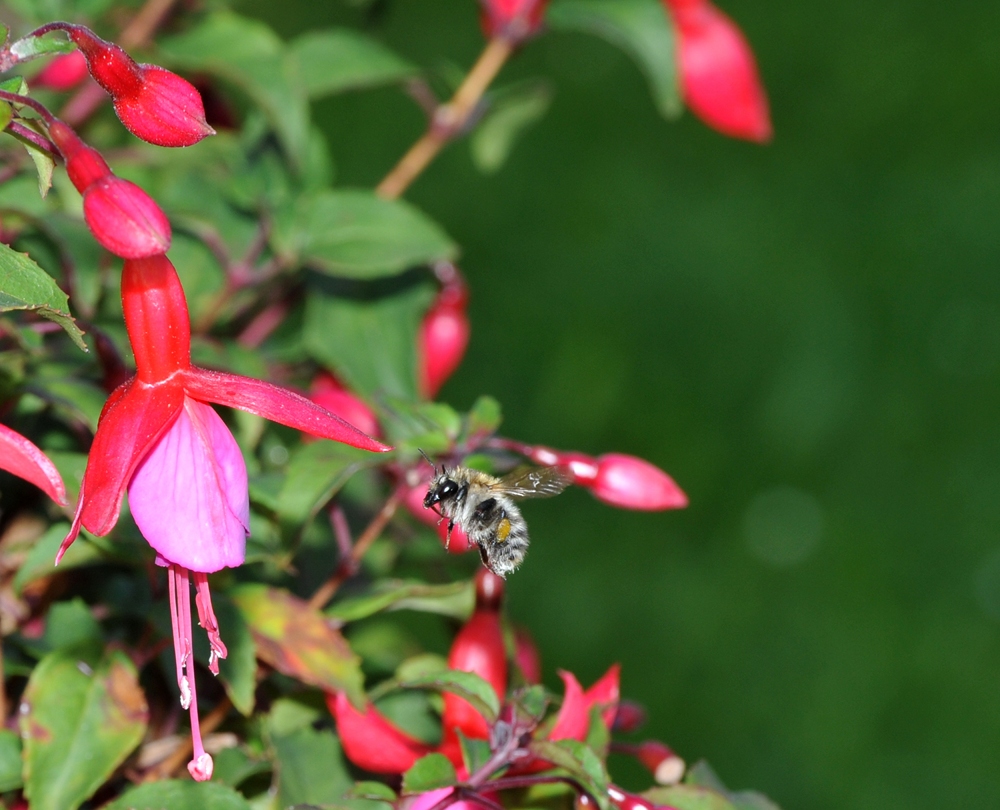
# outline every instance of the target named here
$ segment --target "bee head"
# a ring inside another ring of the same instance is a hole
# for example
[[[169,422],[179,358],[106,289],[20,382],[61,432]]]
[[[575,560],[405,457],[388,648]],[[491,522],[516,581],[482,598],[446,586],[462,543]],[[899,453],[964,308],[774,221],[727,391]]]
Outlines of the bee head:
[[[424,499],[423,504],[425,508],[430,508],[438,503],[453,498],[458,490],[458,485],[453,479],[442,477],[433,482]]]

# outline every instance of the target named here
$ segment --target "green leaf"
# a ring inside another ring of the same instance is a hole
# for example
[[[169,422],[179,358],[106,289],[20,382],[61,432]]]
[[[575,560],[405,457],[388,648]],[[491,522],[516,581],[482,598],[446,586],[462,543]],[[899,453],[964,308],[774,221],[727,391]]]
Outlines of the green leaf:
[[[19,310],[33,311],[60,325],[80,348],[87,351],[81,332],[69,312],[68,298],[59,288],[51,277],[28,256],[0,243],[0,312]]]
[[[9,729],[0,729],[0,792],[7,792],[21,787],[23,783],[22,774],[22,747],[20,738],[15,732]]]
[[[362,679],[359,658],[354,654],[341,634],[331,626],[320,612],[286,591],[257,584],[247,584],[235,589],[230,595],[250,626],[257,645],[258,657],[284,674],[328,691],[345,691],[357,706],[363,703]]]
[[[44,640],[50,650],[67,650],[73,648],[74,654],[79,654],[81,648],[86,648],[99,657],[101,650],[102,636],[100,626],[83,600],[77,597],[70,601],[56,603],[50,609],[47,617]]]
[[[356,783],[346,795],[349,798],[360,798],[393,803],[398,799],[397,794],[393,790],[383,783],[374,781],[361,781]]]
[[[301,169],[308,149],[309,131],[309,111],[304,82],[299,73],[299,59],[287,59],[285,44],[266,24],[225,11],[220,11],[205,17],[201,24],[178,36],[160,41],[160,51],[168,62],[175,66],[204,71],[228,80],[242,89],[259,106],[278,135],[294,166]]]
[[[213,755],[214,761],[213,780],[236,789],[242,782],[252,776],[272,770],[270,762],[264,759],[253,756],[245,750],[246,746],[239,746],[224,749]]]
[[[413,284],[400,290],[380,291],[369,287],[378,285],[339,284],[315,275],[310,281],[306,305],[303,338],[308,351],[318,361],[335,372],[349,388],[368,398],[385,395],[411,400],[417,399],[417,373],[416,336],[422,317],[434,296],[434,286],[428,283]]]
[[[499,700],[492,686],[481,677],[472,673],[453,670],[437,671],[403,681],[394,681],[395,688],[412,689],[429,689],[450,692],[466,699],[490,724],[496,720],[500,708]]]
[[[480,396],[473,404],[466,417],[465,430],[466,435],[473,446],[477,445],[479,440],[496,432],[502,421],[502,411],[500,403],[491,396]]]
[[[534,81],[500,91],[491,99],[489,108],[470,139],[470,147],[474,163],[481,172],[489,174],[498,171],[508,158],[517,139],[530,127],[542,119],[549,109],[553,93],[548,82]]]
[[[418,450],[431,454],[450,450],[458,438],[462,427],[462,418],[452,407],[444,403],[424,402],[413,403],[397,400],[389,400],[385,404],[386,417],[382,420],[390,442],[398,450],[416,455]]]
[[[256,646],[251,632],[241,612],[225,593],[215,592],[212,596],[213,606],[219,625],[221,635],[229,655],[219,661],[219,679],[235,708],[245,716],[250,716],[254,711],[257,667],[256,660]],[[205,634],[197,633],[195,641],[196,658],[207,665],[209,658],[209,646]]]
[[[286,524],[299,528],[308,522],[340,489],[355,472],[381,463],[380,455],[328,440],[321,440],[300,446],[293,451],[286,468],[286,476],[276,499],[276,505],[279,516]]]
[[[707,761],[701,760],[690,767],[685,774],[684,784],[673,786],[653,789],[643,795],[654,794],[659,797],[665,791],[673,791],[679,810],[723,810],[780,810],[776,804],[762,794],[754,791],[730,791]],[[718,804],[724,800],[728,804]]]
[[[289,43],[290,56],[298,60],[299,70],[307,94],[313,98],[348,90],[375,86],[398,81],[416,72],[416,67],[376,41],[349,29],[338,28],[306,33]]]
[[[20,62],[44,55],[69,53],[76,49],[75,45],[62,33],[38,37],[26,37],[18,40],[10,45],[10,51]]]
[[[548,8],[546,20],[553,29],[588,33],[596,35],[625,51],[645,73],[658,111],[666,118],[676,118],[682,109],[677,71],[676,36],[670,19],[660,0],[556,0]]]
[[[430,753],[419,759],[403,774],[402,789],[403,794],[410,795],[421,793],[457,784],[458,778],[454,767],[451,762],[443,753]]]
[[[439,614],[465,621],[471,614],[475,600],[474,589],[471,581],[462,581],[441,585],[395,581],[381,581],[367,594],[339,601],[326,611],[326,615],[344,622],[356,621],[384,610],[409,610]]]
[[[23,695],[20,714],[20,727],[25,749],[24,756],[25,792],[34,810],[65,810],[77,807],[97,790],[142,740],[148,719],[148,707],[133,664],[123,652],[115,651],[107,654],[95,668],[65,652],[55,652],[42,659],[33,672]]]
[[[52,181],[55,164],[55,157],[46,150],[41,149],[31,141],[20,136],[15,135],[25,148],[35,167],[37,176],[39,194],[44,199],[52,185]],[[40,132],[40,126],[33,121],[22,120],[22,124],[27,127]]]
[[[113,802],[104,806],[103,810],[194,810],[251,810],[251,807],[243,796],[231,788],[217,782],[195,782],[188,780],[165,780],[140,785],[126,792]]]
[[[584,744],[574,740],[551,741],[547,740],[535,740],[530,747],[532,752],[541,759],[546,760],[554,765],[567,771],[595,798],[603,810],[607,810],[607,777],[603,764],[594,752]]]
[[[645,792],[643,796],[653,802],[675,808],[679,810],[737,810],[736,806],[724,795],[709,787],[682,784],[666,787],[658,787]]]
[[[350,788],[353,782],[344,763],[340,743],[330,730],[317,731],[307,725],[285,736],[271,735],[271,742],[274,752],[278,785],[278,794],[281,807],[308,803],[325,804],[337,802]]]
[[[54,575],[57,571],[54,564],[55,556],[63,540],[69,532],[70,525],[64,522],[52,525],[34,545],[15,576],[13,586],[16,593],[20,594],[26,585],[45,577]],[[68,549],[58,568],[58,572],[99,562],[105,557],[100,550],[85,537],[79,537]]]
[[[457,252],[456,246],[439,226],[419,210],[405,201],[380,199],[373,192],[360,190],[331,191],[325,190],[298,199],[295,205],[278,214],[272,234],[272,246],[289,264],[302,263],[333,276],[363,280],[396,274],[410,267],[454,257]]]
[[[0,102],[0,130],[5,130],[11,122],[13,118],[13,110],[10,104],[6,102]]]

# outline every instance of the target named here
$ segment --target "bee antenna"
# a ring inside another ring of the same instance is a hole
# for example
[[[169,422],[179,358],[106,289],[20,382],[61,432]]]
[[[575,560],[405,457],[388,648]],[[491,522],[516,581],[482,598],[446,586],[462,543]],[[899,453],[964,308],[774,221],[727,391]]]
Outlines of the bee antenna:
[[[432,466],[432,470],[433,470],[436,476],[437,470],[436,466],[432,460],[422,449],[418,448],[419,452],[428,463]]]

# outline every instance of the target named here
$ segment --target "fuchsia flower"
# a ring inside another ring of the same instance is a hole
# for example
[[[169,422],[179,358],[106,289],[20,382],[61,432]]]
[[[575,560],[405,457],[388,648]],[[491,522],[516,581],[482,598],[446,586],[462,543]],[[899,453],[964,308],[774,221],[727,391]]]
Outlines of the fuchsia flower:
[[[29,82],[33,89],[49,89],[57,91],[66,91],[70,90],[82,82],[88,75],[88,66],[85,58],[79,50],[75,50],[69,53],[58,55]]]
[[[752,50],[737,25],[707,0],[664,0],[680,35],[679,59],[682,89],[685,102],[695,114],[711,127],[726,135],[758,142],[770,141],[772,133],[768,102],[760,79]]]
[[[354,708],[344,694],[328,695],[328,706],[336,721],[346,756],[357,766],[376,773],[393,774],[404,772],[419,758],[433,749],[409,736],[394,726],[369,705],[363,713]],[[504,580],[484,569],[477,574],[477,604],[473,615],[455,638],[449,656],[449,668],[474,672],[492,685],[502,703],[506,695],[507,679],[507,662],[499,612]],[[601,718],[610,728],[619,698],[619,666],[615,665],[586,692],[571,673],[559,672],[565,686],[564,700],[548,738],[553,740],[568,739],[584,740],[589,727],[591,708],[601,707]],[[489,731],[486,721],[470,704],[454,695],[445,693],[442,742],[438,750],[450,759],[461,777],[466,775],[457,733],[473,739],[488,739]],[[546,762],[536,760],[516,767],[518,773],[534,772],[550,767]]]
[[[6,426],[0,425],[0,468],[35,485],[53,500],[62,505],[66,505],[66,491],[60,475],[52,463],[39,448],[26,438]]]
[[[456,267],[447,263],[437,270],[444,284],[437,297],[423,319],[418,338],[418,351],[420,359],[420,391],[425,398],[433,399],[441,387],[459,366],[468,345],[471,329],[466,311],[468,300],[467,288]]]
[[[211,648],[210,669],[217,674],[219,659],[226,656],[211,603],[206,574],[243,563],[249,518],[246,466],[235,440],[208,402],[240,408],[308,433],[374,451],[389,449],[299,394],[253,379],[198,368],[190,365],[190,322],[184,293],[172,263],[163,255],[125,261],[122,277],[122,298],[126,327],[136,360],[137,372],[111,394],[101,415],[88,459],[72,527],[61,545],[56,563],[78,534],[81,525],[99,536],[111,531],[117,521],[124,492],[128,486],[131,509],[142,534],[158,554],[158,562],[167,567],[178,682],[183,707],[190,710],[195,756],[188,769],[196,780],[211,778],[212,758],[204,751],[198,727],[197,701],[192,666],[190,583],[193,578],[199,622],[208,632]]]
[[[487,37],[500,37],[515,43],[535,34],[540,30],[544,13],[548,0],[481,0],[482,8],[482,24]]]
[[[181,77],[159,66],[137,63],[119,46],[102,39],[85,27],[56,21],[38,29],[31,35],[39,36],[54,30],[63,30],[82,52],[90,72],[97,83],[112,96],[114,109],[122,123],[133,135],[152,144],[169,147],[190,146],[215,132],[206,122],[203,102],[196,88]]]
[[[70,127],[57,119],[48,122],[49,135],[64,157],[68,176],[83,197],[84,218],[97,241],[109,251],[125,259],[144,258],[164,253],[171,244],[172,232],[168,219],[158,205],[137,185],[114,175],[99,153],[84,143]]]

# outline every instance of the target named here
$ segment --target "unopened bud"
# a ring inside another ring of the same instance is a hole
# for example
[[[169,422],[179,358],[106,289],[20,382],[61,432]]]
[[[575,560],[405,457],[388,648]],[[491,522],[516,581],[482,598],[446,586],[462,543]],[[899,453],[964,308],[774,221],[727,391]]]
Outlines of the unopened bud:
[[[524,678],[528,683],[537,684],[541,682],[541,664],[539,651],[533,639],[525,628],[517,627],[515,631],[515,660]]]
[[[115,110],[125,127],[137,137],[155,145],[174,147],[193,145],[215,131],[207,124],[202,99],[195,87],[179,76],[159,66],[137,63],[119,46],[102,39],[83,26],[65,25],[64,29],[85,57],[89,70],[95,81],[111,95]]]
[[[646,723],[647,714],[643,706],[634,701],[624,699],[619,702],[611,730],[622,733],[631,733],[642,727]]]
[[[672,785],[680,781],[686,769],[686,765],[683,759],[678,756],[667,746],[662,742],[651,740],[639,744],[636,748],[635,753],[636,758],[652,773],[655,780],[661,785]]]
[[[679,33],[680,73],[684,100],[691,110],[708,125],[726,135],[758,142],[770,141],[772,133],[768,101],[760,79],[752,50],[737,25],[707,0],[665,0]]]
[[[503,599],[505,586],[504,579],[484,568],[480,568],[474,578],[477,610],[499,610]]]
[[[482,0],[482,23],[485,34],[490,38],[499,37],[515,43],[519,42],[537,33],[541,27],[547,0]]]
[[[687,497],[668,474],[646,461],[626,454],[607,454],[597,458],[597,476],[588,487],[598,499],[613,506],[635,510],[654,511],[685,507],[688,503]]]
[[[471,330],[466,312],[467,292],[460,276],[456,275],[453,280],[446,283],[425,316],[420,328],[419,343],[421,390],[424,397],[433,398],[445,382],[459,366],[468,344]]]
[[[501,702],[506,694],[507,672],[506,650],[504,645],[500,614],[497,610],[477,608],[467,623],[461,628],[451,647],[448,658],[449,669],[475,673],[490,684]],[[444,697],[443,727],[445,742],[458,730],[468,737],[485,740],[488,735],[488,726],[485,719],[468,702],[454,694],[446,693]]]
[[[82,52],[75,50],[69,53],[57,55],[46,67],[30,80],[30,84],[33,89],[48,89],[58,91],[67,91],[72,89],[82,82],[88,75],[87,61]]]
[[[314,380],[310,389],[309,398],[315,403],[354,426],[366,434],[376,438],[381,434],[377,418],[371,408],[364,402],[345,388],[333,375],[322,371]]]

